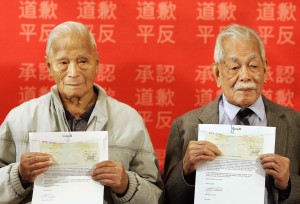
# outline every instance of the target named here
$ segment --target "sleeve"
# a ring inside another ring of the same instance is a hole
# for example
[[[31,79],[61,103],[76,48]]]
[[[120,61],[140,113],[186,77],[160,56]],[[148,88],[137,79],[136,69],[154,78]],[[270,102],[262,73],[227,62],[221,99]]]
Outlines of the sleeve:
[[[117,194],[113,193],[112,194],[113,199],[115,203],[125,204],[130,203],[149,203],[153,204],[157,203],[162,204],[163,202],[163,196],[162,198],[163,188],[161,184],[160,187],[156,184],[151,182],[149,182],[147,178],[143,178],[140,176],[135,172],[131,171],[127,171],[127,172],[129,179],[129,186],[127,191],[125,195],[121,197],[118,197]]]
[[[179,129],[177,119],[173,122],[169,136],[168,141],[166,152],[165,164],[162,176],[165,186],[165,191],[167,203],[193,203],[195,186],[194,185],[195,179],[195,175],[191,175],[186,181],[183,175],[182,160],[184,155],[182,151],[183,147],[183,141],[181,140],[182,136]]]
[[[288,186],[285,190],[278,190],[279,196],[279,200],[280,202],[285,200],[289,198],[291,191],[291,180],[289,177]]]
[[[290,177],[291,189],[287,189],[291,191],[289,195],[288,192],[279,192],[280,196],[284,199],[286,198],[286,203],[300,203],[300,173],[299,175],[300,167],[300,112],[292,112],[288,121],[289,127],[287,131],[288,131],[286,135],[288,138],[288,142],[287,155],[286,155],[290,160]]]
[[[20,180],[18,168],[19,168],[19,163],[16,163],[16,159],[15,146],[14,140],[12,138],[8,123],[6,119],[2,124],[0,128],[0,203],[20,203],[26,196],[30,194],[32,190],[32,185],[25,190],[22,185]]]
[[[140,133],[139,138],[144,137],[141,141],[141,147],[138,148],[135,155],[133,159],[130,163],[129,169],[127,172],[129,179],[129,186],[127,192],[122,197],[118,197],[115,193],[112,192],[112,196],[115,203],[123,204],[124,203],[149,203],[154,204],[158,203],[161,204],[164,202],[163,197],[163,183],[160,175],[158,171],[158,164],[156,156],[149,136],[146,130],[142,131],[144,136],[143,137]]]

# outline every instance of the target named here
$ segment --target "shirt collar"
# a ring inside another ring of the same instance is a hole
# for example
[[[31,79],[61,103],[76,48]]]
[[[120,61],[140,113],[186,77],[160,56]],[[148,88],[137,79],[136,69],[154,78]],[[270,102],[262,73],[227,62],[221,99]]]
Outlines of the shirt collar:
[[[249,108],[258,116],[260,120],[263,120],[265,116],[265,111],[264,104],[262,98],[262,96],[260,96],[253,104],[248,107]],[[224,110],[230,119],[231,120],[233,120],[237,113],[241,108],[230,103],[228,101],[224,94],[222,96],[223,106],[224,104]]]
[[[87,108],[89,109],[81,115],[80,115],[79,119],[80,118],[86,121],[87,123],[93,110],[95,106],[95,102],[91,107]],[[67,120],[69,121],[70,120],[74,120],[75,118],[65,107],[64,111],[65,110]]]

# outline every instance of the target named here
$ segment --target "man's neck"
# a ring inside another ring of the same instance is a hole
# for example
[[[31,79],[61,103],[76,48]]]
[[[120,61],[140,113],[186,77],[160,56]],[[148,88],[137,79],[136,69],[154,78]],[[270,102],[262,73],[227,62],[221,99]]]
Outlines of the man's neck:
[[[63,106],[76,118],[77,118],[87,111],[96,101],[97,99],[97,94],[93,91],[92,93],[81,98],[75,97],[67,99],[68,98],[62,98]]]

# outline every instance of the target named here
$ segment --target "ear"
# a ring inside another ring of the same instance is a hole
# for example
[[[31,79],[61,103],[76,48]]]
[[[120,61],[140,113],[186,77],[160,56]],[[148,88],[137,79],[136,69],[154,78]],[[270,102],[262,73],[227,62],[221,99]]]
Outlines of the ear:
[[[48,56],[44,56],[45,62],[49,73],[52,78],[52,73],[50,60]]]
[[[221,83],[220,70],[221,67],[219,63],[214,63],[211,65],[212,69],[217,85],[218,89],[219,88],[221,87]]]
[[[266,79],[268,71],[268,63],[267,59],[266,59],[263,64],[264,68],[264,83],[266,83]]]
[[[96,73],[98,73],[99,69],[99,65],[100,63],[99,58],[99,54],[97,51],[96,56]]]

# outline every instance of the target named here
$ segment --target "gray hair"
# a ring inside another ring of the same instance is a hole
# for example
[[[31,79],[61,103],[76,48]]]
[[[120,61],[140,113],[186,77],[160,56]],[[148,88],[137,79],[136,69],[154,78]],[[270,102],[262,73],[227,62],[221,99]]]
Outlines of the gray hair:
[[[97,49],[97,45],[94,38],[93,34],[90,31],[84,24],[76,22],[71,21],[67,21],[56,26],[51,32],[48,37],[47,41],[46,50],[46,54],[49,56],[51,56],[52,52],[52,46],[53,42],[63,34],[67,35],[71,33],[76,33],[83,37],[88,36],[89,36],[90,41],[92,46],[96,51]]]
[[[235,38],[245,40],[254,40],[256,41],[258,45],[261,58],[264,63],[266,62],[264,45],[263,44],[259,36],[256,31],[249,27],[236,24],[234,24],[225,28],[221,31],[217,37],[216,42],[214,53],[214,59],[215,63],[219,63],[224,61],[225,60],[225,56],[224,49],[222,43],[225,39],[231,38]]]

